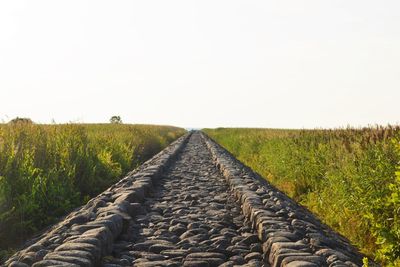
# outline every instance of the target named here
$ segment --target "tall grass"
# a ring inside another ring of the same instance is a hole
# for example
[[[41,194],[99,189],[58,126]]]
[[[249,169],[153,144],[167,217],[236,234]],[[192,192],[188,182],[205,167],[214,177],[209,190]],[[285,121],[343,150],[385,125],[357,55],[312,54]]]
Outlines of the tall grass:
[[[180,128],[165,126],[108,124],[94,124],[38,125],[30,123],[10,123],[0,125],[0,250],[10,249],[24,241],[28,237],[45,226],[55,222],[59,217],[93,197],[118,180],[121,176],[158,152],[186,131]]]
[[[399,170],[400,154],[399,136],[400,128],[389,126],[358,129],[314,130],[237,129],[205,129],[207,133],[246,164],[265,177],[273,184],[300,203],[306,206],[315,213],[326,223],[347,237],[364,252],[386,265],[400,265],[400,174]]]

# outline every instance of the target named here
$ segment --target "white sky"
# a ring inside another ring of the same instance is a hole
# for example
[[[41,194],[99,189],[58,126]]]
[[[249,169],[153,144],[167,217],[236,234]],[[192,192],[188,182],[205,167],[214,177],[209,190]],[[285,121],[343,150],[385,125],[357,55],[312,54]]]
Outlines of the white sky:
[[[120,115],[124,122],[137,123],[167,124],[188,127],[210,127],[227,126],[305,128],[394,123],[400,122],[400,1],[339,0],[333,1],[310,0],[250,1],[151,1],[54,1],[28,1],[9,0],[0,2],[0,119],[7,121],[17,116],[25,116],[42,123],[75,121],[84,122],[107,122],[112,115]]]

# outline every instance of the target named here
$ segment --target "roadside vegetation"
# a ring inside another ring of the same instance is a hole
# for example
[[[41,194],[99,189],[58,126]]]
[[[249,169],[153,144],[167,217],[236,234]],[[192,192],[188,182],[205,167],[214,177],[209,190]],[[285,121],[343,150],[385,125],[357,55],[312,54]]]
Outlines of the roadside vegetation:
[[[400,266],[400,142],[400,127],[387,126],[357,129],[313,130],[246,129],[230,128],[208,129],[204,130],[208,135],[222,145],[240,160],[262,175],[278,188],[312,211],[327,224],[348,238],[364,252],[386,266]]]
[[[6,124],[0,124],[0,261],[16,247],[33,234],[50,224],[55,223],[57,219],[101,192],[121,178],[128,172],[160,151],[170,143],[185,133],[184,129],[169,126],[129,125],[121,124],[121,120],[111,124],[82,124],[40,125],[24,120],[18,119]]]

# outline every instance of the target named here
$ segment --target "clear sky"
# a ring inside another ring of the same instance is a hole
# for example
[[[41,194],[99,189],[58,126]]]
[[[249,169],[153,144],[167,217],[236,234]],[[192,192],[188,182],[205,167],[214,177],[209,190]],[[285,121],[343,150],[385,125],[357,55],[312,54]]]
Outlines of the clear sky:
[[[400,123],[400,1],[339,0],[223,1],[164,1],[98,1],[69,0],[65,1],[28,1],[10,0],[0,2],[0,119],[6,121],[17,116],[28,117],[37,122],[48,123],[53,119],[57,122],[107,122],[112,115],[120,115],[124,122],[135,123],[167,124],[186,127],[211,127],[226,126],[292,128],[334,127],[347,125],[360,126],[377,123]]]

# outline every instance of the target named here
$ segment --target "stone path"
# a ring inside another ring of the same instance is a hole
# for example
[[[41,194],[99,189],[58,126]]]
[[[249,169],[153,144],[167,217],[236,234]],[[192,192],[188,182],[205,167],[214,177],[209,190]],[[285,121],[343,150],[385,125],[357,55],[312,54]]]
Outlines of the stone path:
[[[113,253],[114,258],[107,258],[102,262],[109,262],[129,266],[183,266],[232,266],[236,265],[255,266],[262,266],[262,246],[257,236],[252,230],[241,213],[240,207],[231,194],[224,178],[214,164],[210,153],[200,135],[194,134],[174,164],[168,169],[160,183],[144,204],[145,215],[136,217],[129,231],[126,240],[116,243]],[[105,266],[114,266],[106,263]]]

